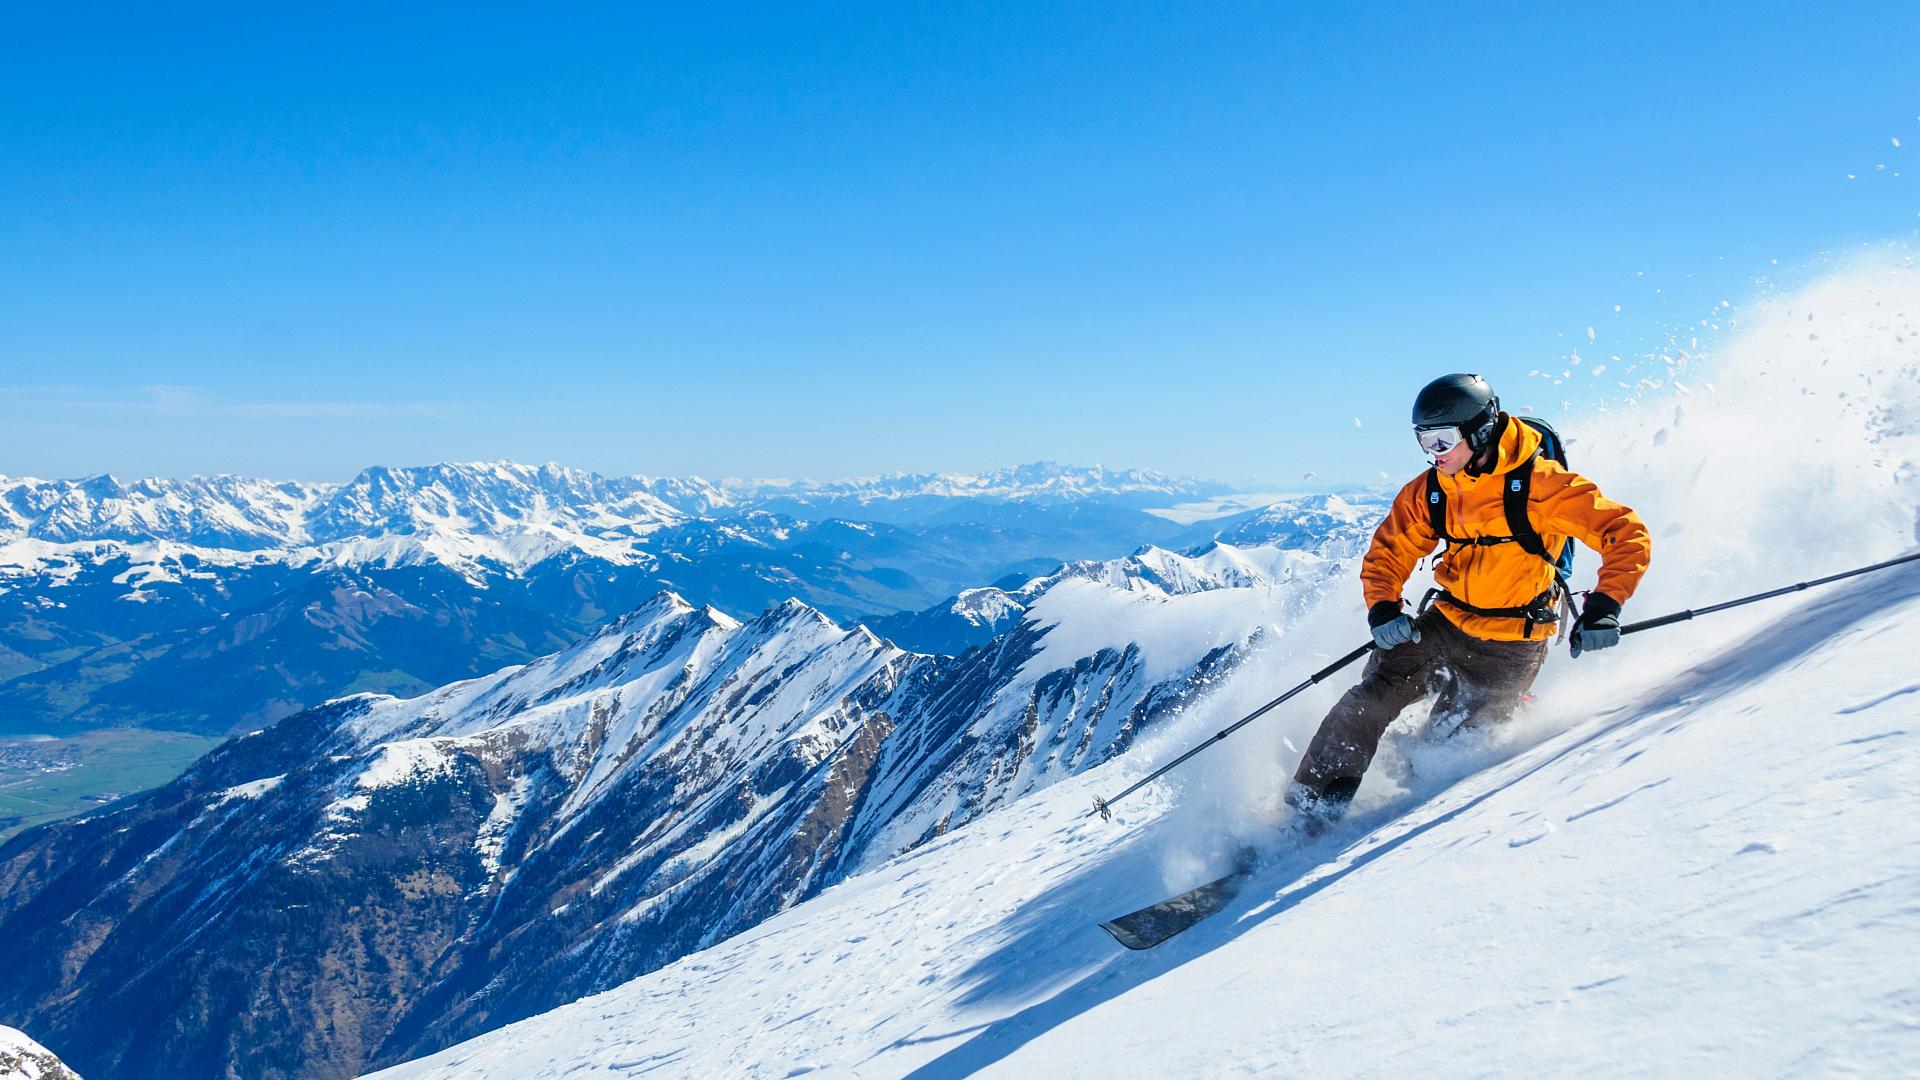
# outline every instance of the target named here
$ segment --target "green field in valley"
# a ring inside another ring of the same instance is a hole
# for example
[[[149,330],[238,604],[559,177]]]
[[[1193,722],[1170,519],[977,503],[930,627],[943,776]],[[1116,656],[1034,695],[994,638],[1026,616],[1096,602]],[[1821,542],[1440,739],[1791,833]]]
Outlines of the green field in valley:
[[[178,732],[113,729],[62,739],[0,738],[0,842],[23,829],[90,809],[167,782],[222,739]]]

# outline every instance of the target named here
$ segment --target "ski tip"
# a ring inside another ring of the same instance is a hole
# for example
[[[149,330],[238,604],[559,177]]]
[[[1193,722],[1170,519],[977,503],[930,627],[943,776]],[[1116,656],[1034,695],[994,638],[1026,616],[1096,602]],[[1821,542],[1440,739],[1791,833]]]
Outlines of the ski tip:
[[[1107,932],[1115,941],[1130,950],[1137,951],[1144,951],[1159,943],[1159,940],[1147,940],[1118,924],[1116,920],[1099,923],[1100,928]]]
[[[1115,940],[1129,949],[1143,950],[1152,948],[1223,909],[1239,893],[1245,882],[1245,873],[1236,872],[1155,904],[1099,924]]]

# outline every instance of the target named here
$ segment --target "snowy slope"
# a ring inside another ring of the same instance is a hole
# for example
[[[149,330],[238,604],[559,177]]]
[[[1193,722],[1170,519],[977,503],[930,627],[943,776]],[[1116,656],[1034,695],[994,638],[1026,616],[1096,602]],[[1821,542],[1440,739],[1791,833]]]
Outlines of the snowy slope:
[[[1904,1075],[1920,1057],[1920,986],[1911,943],[1920,939],[1920,681],[1920,572],[1913,567],[1660,630],[1576,663],[1559,652],[1538,683],[1539,704],[1486,741],[1429,743],[1415,714],[1395,726],[1343,827],[1304,847],[1280,842],[1279,784],[1344,680],[1335,680],[1126,802],[1111,825],[1084,816],[1094,793],[1109,795],[1361,639],[1356,598],[1340,595],[1279,621],[1261,651],[1123,759],[1051,784],[714,947],[622,986],[380,1075],[391,1077],[718,1075],[1213,1075],[1221,1073],[1707,1075]],[[1690,339],[1613,371],[1626,393],[1607,414],[1558,418],[1581,468],[1646,516],[1656,532],[1654,570],[1626,612],[1636,620],[1908,552],[1920,532],[1920,278],[1909,260],[1861,267],[1738,314],[1744,327],[1722,355],[1702,360]],[[1260,844],[1267,857],[1249,889],[1222,915],[1151,954],[1122,953],[1093,924],[1218,873],[1238,839]],[[1101,580],[1102,603],[1144,576]],[[1175,639],[1205,621],[1156,628]]]
[[[733,1075],[960,1076],[990,1065],[1006,1075],[1194,1075],[1304,1068],[1317,1074],[1538,1072],[1895,1075],[1920,1059],[1920,980],[1910,962],[1920,926],[1920,826],[1911,792],[1920,787],[1920,686],[1910,660],[1920,636],[1920,570],[1833,591],[1785,623],[1674,678],[1638,683],[1606,710],[1503,761],[1508,746],[1423,763],[1442,770],[1303,849],[1273,843],[1252,887],[1225,913],[1151,954],[1122,952],[1094,924],[1206,876],[1207,867],[1167,863],[1164,853],[1191,841],[1161,788],[1106,825],[1085,815],[1091,793],[1113,790],[1138,769],[1125,761],[1042,792],[719,946],[628,984],[378,1076],[487,1078]],[[1608,659],[1610,675],[1631,679],[1631,655]],[[1447,787],[1445,769],[1486,765]],[[1570,717],[1534,717],[1534,733]]]
[[[70,1071],[58,1057],[22,1032],[10,1027],[0,1026],[0,1080],[78,1080],[77,1075]]]

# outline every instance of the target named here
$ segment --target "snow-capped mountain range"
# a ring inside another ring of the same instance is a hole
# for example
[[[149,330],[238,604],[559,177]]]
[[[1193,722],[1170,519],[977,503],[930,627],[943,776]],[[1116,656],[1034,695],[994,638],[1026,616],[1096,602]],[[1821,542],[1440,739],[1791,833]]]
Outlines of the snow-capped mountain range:
[[[365,695],[338,700],[221,747],[171,784],[112,811],[25,834],[0,850],[0,926],[16,963],[0,1006],[88,1073],[153,1076],[337,1076],[416,1055],[613,985],[731,936],[859,871],[935,839],[995,808],[1104,761],[1159,725],[1347,575],[1346,563],[1310,552],[1219,546],[1193,557],[1153,549],[1113,563],[1075,565],[1025,596],[1021,621],[986,647],[957,658],[911,653],[791,600],[744,621],[664,592],[567,650],[411,700]],[[152,1001],[174,1002],[207,1021],[188,1024]]]
[[[530,466],[505,461],[364,470],[345,484],[307,484],[235,477],[122,481],[110,476],[51,481],[0,478],[0,590],[71,581],[90,565],[126,563],[115,575],[130,600],[146,601],[152,584],[273,563],[295,568],[329,565],[353,568],[444,566],[480,585],[498,576],[525,576],[554,558],[574,557],[650,569],[675,556],[679,534],[655,535],[702,524],[722,538],[763,544],[787,541],[796,527],[828,517],[906,524],[967,504],[1046,508],[1094,503],[1118,508],[1169,505],[1227,490],[1221,485],[1145,471],[1030,464],[977,475],[907,474],[819,483],[602,476],[553,464]],[[1148,529],[1151,539],[1167,539],[1174,529]]]
[[[1142,472],[1032,465],[976,476],[901,476],[820,484],[605,477],[559,467],[487,463],[365,470],[346,485],[302,485],[227,477],[181,481],[0,481],[0,731],[60,733],[122,723],[221,732],[255,727],[332,696],[362,690],[410,694],[548,653],[664,588],[744,618],[793,595],[844,621],[881,620],[1011,574],[1023,579],[1074,558],[1107,558],[1152,542],[1183,547],[1209,534],[1144,512],[1142,506],[1192,499],[1219,486]],[[939,648],[946,642],[903,622],[889,631],[910,648]],[[974,629],[952,642],[963,648],[992,636]]]
[[[977,474],[902,474],[828,482],[731,480],[716,484],[699,478],[609,477],[553,464],[533,466],[504,461],[399,468],[372,466],[343,484],[283,482],[236,477],[121,481],[111,476],[49,481],[0,477],[0,541],[37,540],[53,543],[168,541],[200,548],[242,551],[320,546],[356,539],[441,534],[493,537],[532,531],[617,542],[696,517],[725,516],[776,501],[789,504],[882,503],[932,499],[1063,500],[1134,498],[1148,505],[1169,505],[1230,490],[1222,485],[1150,472],[1038,463]]]

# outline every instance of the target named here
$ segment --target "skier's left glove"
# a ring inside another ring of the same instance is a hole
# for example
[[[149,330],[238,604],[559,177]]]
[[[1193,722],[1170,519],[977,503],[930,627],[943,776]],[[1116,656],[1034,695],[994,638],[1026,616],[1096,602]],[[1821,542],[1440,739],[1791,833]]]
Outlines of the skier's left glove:
[[[1620,639],[1619,619],[1620,604],[1603,593],[1590,593],[1582,614],[1569,636],[1570,654],[1576,658],[1584,652],[1608,648],[1617,645]]]

